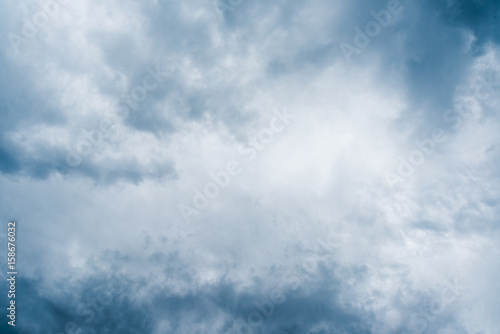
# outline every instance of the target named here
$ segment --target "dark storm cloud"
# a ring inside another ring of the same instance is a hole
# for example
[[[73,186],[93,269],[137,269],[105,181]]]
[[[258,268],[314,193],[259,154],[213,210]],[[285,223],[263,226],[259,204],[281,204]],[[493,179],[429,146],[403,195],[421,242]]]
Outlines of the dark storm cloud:
[[[20,133],[31,135],[28,129],[49,126],[65,127],[77,137],[81,129],[72,129],[69,121],[71,117],[72,110],[61,106],[59,102],[61,89],[49,88],[44,82],[44,78],[38,77],[30,64],[22,65],[5,56],[0,55],[0,83],[2,87],[0,91],[0,116],[2,120],[0,124],[0,172],[10,175],[26,176],[38,179],[45,179],[55,173],[88,177],[99,183],[112,183],[121,180],[137,183],[149,178],[158,179],[175,177],[175,171],[171,162],[166,161],[149,166],[151,171],[144,172],[140,162],[136,159],[127,158],[110,161],[105,164],[93,162],[87,158],[78,168],[68,164],[68,155],[75,154],[74,143],[55,138],[54,144],[47,141],[54,138],[41,138],[31,148],[21,144],[13,139]],[[115,100],[120,101],[112,82],[108,86],[107,91],[115,91]],[[148,128],[152,132],[159,123],[154,120]],[[144,76],[144,67],[133,76]],[[137,120],[137,127],[141,128],[143,122]],[[145,110],[143,117],[147,117],[149,111]]]
[[[498,16],[499,4],[495,1],[431,1],[407,2],[405,16],[389,35],[388,40],[376,48],[385,59],[385,67],[381,68],[381,80],[393,71],[403,75],[406,83],[407,97],[410,103],[407,111],[400,120],[404,124],[421,124],[416,129],[420,132],[433,126],[443,125],[442,113],[453,107],[453,99],[458,87],[466,77],[468,69],[476,57],[483,54],[488,43],[498,43],[500,22],[492,17]]]
[[[500,37],[499,24],[500,4],[498,1],[492,0],[466,1],[468,0],[456,0],[448,2],[432,2],[433,5],[442,10],[444,18],[448,19],[449,24],[453,26],[464,27],[472,31],[477,39],[474,44],[478,48],[482,47],[485,43],[489,42],[500,43]]]
[[[42,177],[46,176],[51,167],[44,166],[43,161],[40,166],[32,166],[39,162],[27,152],[26,152],[12,141],[12,136],[16,134],[17,130],[32,126],[36,124],[63,124],[65,120],[64,114],[52,103],[55,95],[51,92],[43,89],[37,90],[33,89],[33,86],[41,85],[27,70],[19,65],[13,63],[4,57],[0,56],[0,85],[3,87],[0,91],[0,116],[2,120],[0,123],[0,172],[8,174],[14,174],[22,172],[32,173],[36,177]],[[51,148],[43,148],[47,151]]]
[[[302,272],[289,277],[287,286],[282,287],[282,300],[269,309],[270,295],[261,290],[258,283],[249,289],[242,290],[233,283],[222,281],[211,285],[194,286],[187,292],[174,292],[176,285],[188,281],[190,276],[183,273],[185,267],[175,254],[156,253],[141,265],[146,268],[152,265],[162,267],[164,278],[175,284],[169,288],[163,288],[149,278],[134,278],[120,274],[98,271],[86,278],[70,282],[63,275],[57,283],[62,285],[55,294],[47,289],[52,282],[23,278],[19,280],[18,304],[22,306],[19,323],[20,333],[59,333],[70,327],[72,332],[80,329],[82,334],[107,333],[194,333],[198,331],[229,333],[240,333],[240,329],[245,327],[255,333],[325,333],[336,331],[351,333],[370,333],[370,316],[354,310],[348,310],[337,302],[341,278],[321,271],[313,278]],[[106,266],[125,269],[130,265],[128,259],[116,254],[108,258]],[[264,320],[259,322],[251,319],[258,315]]]
[[[236,333],[341,333],[368,334],[373,332],[376,321],[372,313],[340,301],[340,293],[345,287],[345,272],[323,268],[311,274],[298,269],[292,274],[285,274],[286,284],[278,286],[279,294],[269,292],[255,277],[253,286],[243,290],[233,283],[222,280],[214,284],[194,286],[183,264],[175,253],[166,254],[158,252],[142,263],[141,267],[146,268],[152,265],[163,270],[160,276],[140,278],[98,270],[86,278],[69,283],[66,277],[61,277],[57,294],[53,294],[46,290],[49,283],[31,279],[19,279],[19,304],[23,306],[19,325],[20,333],[61,333],[66,327],[83,334],[108,333],[195,333],[199,332]],[[461,294],[463,286],[451,283],[439,294],[404,290],[413,295],[412,305],[399,304],[407,319],[400,330],[415,330],[422,327],[438,329],[455,323],[454,317],[448,312],[452,304]],[[112,268],[129,271],[132,263],[125,257],[116,254],[105,257],[111,262],[98,264]],[[356,273],[355,280],[361,282],[366,273],[355,268],[344,268],[347,272]],[[184,292],[176,292],[178,286],[190,281],[191,288]],[[165,279],[169,281],[170,288],[156,284]],[[429,320],[428,316],[444,315],[435,320]],[[436,302],[442,304],[439,309],[435,309]]]

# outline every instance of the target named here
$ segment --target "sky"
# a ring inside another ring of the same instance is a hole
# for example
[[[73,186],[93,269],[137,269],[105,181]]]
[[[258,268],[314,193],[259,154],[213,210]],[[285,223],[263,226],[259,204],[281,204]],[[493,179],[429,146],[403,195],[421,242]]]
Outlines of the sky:
[[[2,333],[61,334],[141,333],[174,334],[385,334],[426,333],[449,334],[498,334],[500,326],[500,266],[500,173],[499,164],[500,114],[500,1],[487,0],[314,0],[141,0],[29,0],[0,2],[0,221],[1,273]],[[16,326],[8,323],[7,223],[16,221]]]

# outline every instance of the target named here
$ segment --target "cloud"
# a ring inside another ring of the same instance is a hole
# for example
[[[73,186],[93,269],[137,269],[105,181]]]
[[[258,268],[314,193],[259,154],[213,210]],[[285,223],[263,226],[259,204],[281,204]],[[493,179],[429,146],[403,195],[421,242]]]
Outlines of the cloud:
[[[393,12],[385,25],[378,21],[396,3],[388,1],[232,1],[149,1],[68,2],[15,51],[7,34],[23,35],[23,26],[42,10],[35,2],[1,5],[0,84],[0,220],[17,219],[19,226],[19,333],[71,332],[90,333],[246,333],[307,333],[492,332],[496,331],[498,260],[498,93],[499,89],[498,4],[493,1],[400,1],[401,11]],[[242,168],[204,207],[186,220],[178,206],[191,205],[196,195],[234,160]],[[277,111],[293,114],[293,121],[266,140]],[[342,44],[357,48],[347,59]],[[367,29],[379,24],[380,32],[367,34]],[[359,46],[363,33],[370,42]]]

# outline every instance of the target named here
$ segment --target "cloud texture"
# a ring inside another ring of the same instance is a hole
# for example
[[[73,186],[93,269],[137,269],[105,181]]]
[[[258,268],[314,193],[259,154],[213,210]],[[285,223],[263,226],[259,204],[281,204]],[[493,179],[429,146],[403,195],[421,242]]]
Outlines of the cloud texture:
[[[30,1],[0,3],[0,221],[18,221],[18,320],[14,333],[263,333],[439,333],[498,333],[500,258],[500,184],[499,155],[500,57],[499,2],[482,0],[331,1],[260,0]],[[2,321],[0,331],[7,333],[13,329]],[[7,268],[6,255],[0,258],[1,268]]]

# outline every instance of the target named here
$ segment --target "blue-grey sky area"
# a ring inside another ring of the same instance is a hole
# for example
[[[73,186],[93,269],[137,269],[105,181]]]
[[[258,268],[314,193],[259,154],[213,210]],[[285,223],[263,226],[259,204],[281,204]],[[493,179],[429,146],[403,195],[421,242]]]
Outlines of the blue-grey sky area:
[[[8,325],[8,280],[1,280],[1,333],[54,334],[146,333],[157,334],[393,334],[417,333],[458,334],[498,334],[500,330],[500,246],[500,146],[500,1],[470,0],[324,0],[308,1],[286,0],[105,0],[0,1],[0,222],[0,272],[7,278],[7,222],[16,220],[16,326]]]

